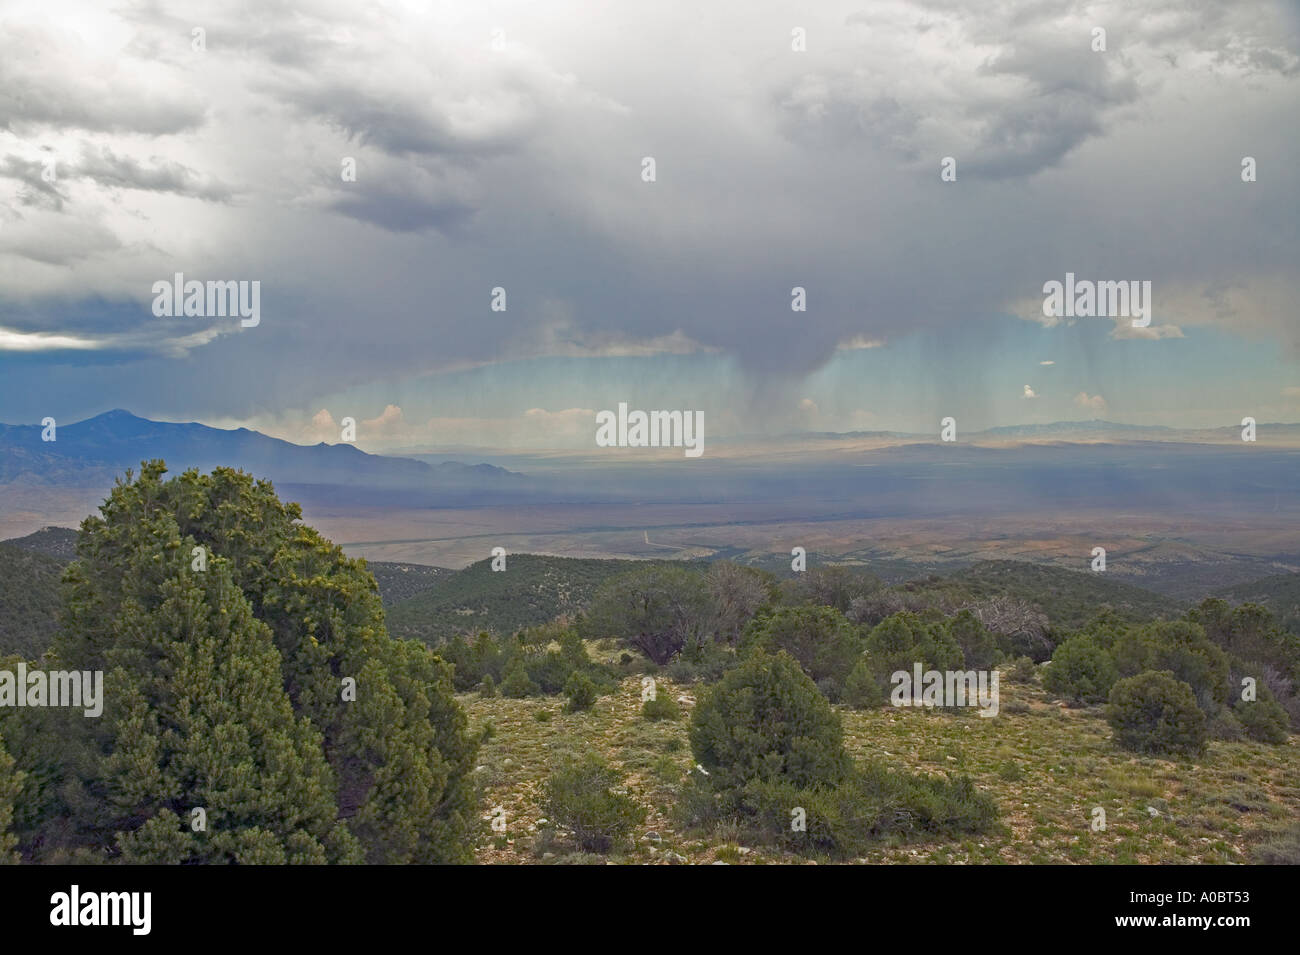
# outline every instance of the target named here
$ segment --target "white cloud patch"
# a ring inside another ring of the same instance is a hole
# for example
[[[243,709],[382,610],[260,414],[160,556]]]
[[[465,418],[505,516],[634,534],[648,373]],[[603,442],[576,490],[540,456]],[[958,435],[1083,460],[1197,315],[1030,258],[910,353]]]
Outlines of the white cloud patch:
[[[1079,407],[1098,414],[1105,414],[1108,409],[1108,405],[1105,399],[1100,395],[1090,395],[1086,392],[1082,391],[1074,396],[1074,404]]]

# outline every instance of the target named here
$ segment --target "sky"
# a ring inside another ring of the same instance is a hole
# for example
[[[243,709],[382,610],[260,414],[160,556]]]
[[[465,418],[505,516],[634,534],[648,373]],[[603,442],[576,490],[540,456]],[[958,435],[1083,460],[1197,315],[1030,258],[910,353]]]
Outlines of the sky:
[[[1293,2],[958,2],[947,0],[823,3],[330,2],[170,3],[0,0],[0,422],[72,421],[118,407],[157,419],[252,427],[299,442],[338,441],[343,417],[358,421],[357,444],[370,449],[469,446],[536,449],[593,446],[596,411],[618,407],[699,410],[711,435],[863,430],[932,431],[950,414],[963,429],[1087,419],[1201,428],[1300,418],[1300,6]],[[1043,285],[1066,278],[1151,282],[1151,325],[1136,329],[1128,317],[1046,317]],[[154,285],[179,273],[189,280],[260,282],[260,320],[250,328],[226,316],[156,316]],[[807,311],[791,310],[794,288],[804,289]]]

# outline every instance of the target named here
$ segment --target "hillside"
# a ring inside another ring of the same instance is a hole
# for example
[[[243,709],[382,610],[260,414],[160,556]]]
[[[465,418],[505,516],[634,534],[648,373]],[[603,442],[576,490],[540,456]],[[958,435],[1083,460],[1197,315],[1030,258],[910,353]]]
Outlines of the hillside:
[[[932,577],[908,583],[901,588],[916,593],[928,594],[955,603],[963,600],[1007,596],[1040,607],[1047,615],[1053,627],[1059,630],[1075,629],[1082,626],[1104,609],[1109,608],[1126,619],[1139,620],[1177,616],[1186,608],[1178,601],[1099,573],[1068,570],[1057,567],[1008,560],[1004,561],[983,561],[945,577]]]
[[[45,527],[29,535],[4,541],[3,543],[45,555],[64,562],[69,562],[76,558],[76,549],[77,531],[71,528],[57,527]]]
[[[12,542],[0,542],[0,656],[10,653],[16,653],[28,659],[35,659],[45,651],[56,629],[56,613],[59,607],[59,582],[66,562]]]
[[[601,584],[612,576],[648,564],[644,561],[567,558],[520,554],[508,556],[505,572],[492,572],[490,559],[479,561],[439,581],[429,591],[394,605],[387,614],[389,631],[394,636],[419,639],[436,644],[458,633],[487,630],[502,634],[550,621],[560,614],[572,614],[584,609]]]
[[[1284,628],[1300,635],[1300,573],[1271,576],[1252,582],[1231,587],[1215,593],[1235,603],[1250,602],[1260,604],[1270,610]]]
[[[431,578],[423,592],[407,599],[386,596],[396,585],[394,574],[386,572],[379,583],[388,609],[387,620],[391,634],[437,643],[453,635],[488,630],[502,635],[584,609],[600,585],[609,577],[646,564],[642,561],[581,559],[522,554],[509,556],[506,573],[493,573],[487,558],[462,570]],[[1136,620],[1178,616],[1185,608],[1180,602],[1109,577],[1016,561],[985,561],[944,577],[934,576],[897,585],[895,589],[938,605],[950,606],[1005,595],[1041,608],[1057,630],[1078,628],[1108,606],[1125,618]],[[870,573],[875,569],[869,564],[853,567]],[[687,563],[703,571],[704,564]]]
[[[446,568],[407,563],[379,561],[367,561],[367,567],[376,579],[384,606],[389,608],[400,602],[411,599],[432,589],[440,581],[456,572]]]

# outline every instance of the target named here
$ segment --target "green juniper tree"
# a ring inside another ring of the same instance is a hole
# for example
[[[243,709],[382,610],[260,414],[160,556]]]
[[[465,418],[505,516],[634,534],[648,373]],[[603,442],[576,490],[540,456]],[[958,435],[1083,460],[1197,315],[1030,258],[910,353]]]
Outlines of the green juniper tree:
[[[83,522],[76,561],[65,576],[65,620],[55,653],[67,666],[107,672],[105,718],[84,722],[63,752],[58,800],[76,824],[64,839],[132,860],[359,861],[382,863],[469,861],[475,794],[469,776],[476,748],[452,694],[450,669],[422,645],[388,638],[376,584],[364,566],[300,522],[300,508],[280,502],[269,483],[223,467],[206,476],[192,470],[164,483],[162,462],[150,462],[137,477],[119,481],[98,516]],[[192,832],[190,813],[196,806],[208,812],[206,832]]]

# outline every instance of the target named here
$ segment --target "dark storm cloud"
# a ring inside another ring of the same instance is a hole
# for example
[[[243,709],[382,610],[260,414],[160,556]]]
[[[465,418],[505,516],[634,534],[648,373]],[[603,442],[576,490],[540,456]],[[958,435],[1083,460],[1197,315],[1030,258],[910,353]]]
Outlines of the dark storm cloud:
[[[599,17],[519,3],[447,16],[436,6],[310,2],[214,7],[204,4],[130,5],[125,21],[106,11],[115,42],[98,49],[94,29],[53,43],[32,0],[18,30],[41,37],[50,62],[0,60],[1,123],[75,130],[51,145],[85,176],[38,187],[35,139],[0,141],[23,218],[0,228],[0,278],[11,298],[38,302],[95,295],[136,308],[141,330],[161,328],[147,312],[151,282],[174,274],[263,280],[264,321],[184,350],[185,360],[97,370],[96,386],[140,389],[139,373],[197,414],[305,404],[325,392],[448,367],[542,354],[595,354],[657,340],[714,348],[783,395],[849,340],[929,336],[932,369],[982,361],[971,324],[1008,310],[1041,320],[1041,284],[1065,273],[1155,280],[1165,301],[1187,304],[1156,316],[1163,325],[1200,322],[1262,335],[1288,334],[1297,248],[1296,59],[1272,5],[895,2],[791,9],[783,4],[612,6]],[[1238,178],[1241,156],[1258,154],[1264,175],[1248,187]],[[79,264],[76,272],[26,269],[19,260]],[[807,288],[809,311],[790,311],[791,287]],[[943,156],[957,158],[958,182],[939,181]],[[807,27],[808,51],[790,51],[790,29]],[[191,54],[189,30],[207,29],[207,52]],[[490,290],[507,288],[509,310],[489,311]],[[1107,52],[1090,49],[1092,26],[1107,28]],[[657,182],[640,180],[643,156],[658,160]],[[1205,304],[1201,283],[1232,290]],[[344,157],[356,159],[356,181],[339,175]],[[222,387],[185,390],[199,373]],[[81,159],[82,129],[99,131]]]

